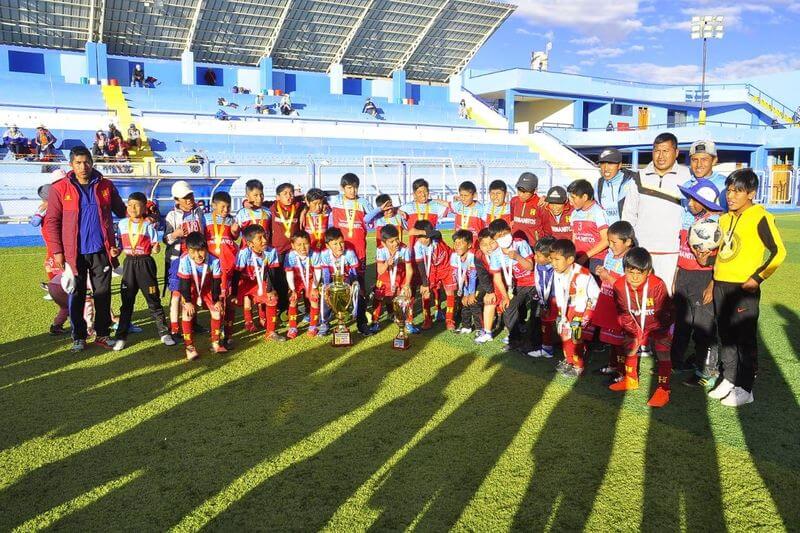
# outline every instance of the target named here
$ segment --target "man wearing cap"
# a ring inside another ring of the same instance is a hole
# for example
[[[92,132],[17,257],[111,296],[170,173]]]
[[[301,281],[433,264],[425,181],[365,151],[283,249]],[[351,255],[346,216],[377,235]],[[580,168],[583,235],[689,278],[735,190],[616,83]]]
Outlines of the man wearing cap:
[[[536,243],[542,231],[542,225],[540,213],[540,205],[541,200],[536,193],[538,186],[538,178],[534,173],[526,172],[521,174],[516,184],[517,194],[510,201],[510,207],[512,219],[511,226],[513,237],[526,240],[532,246]]]
[[[608,148],[601,152],[598,160],[600,175],[596,185],[596,200],[605,212],[609,225],[620,220],[625,200],[629,187],[638,183],[638,174],[631,170],[622,168],[622,154],[618,149]]]
[[[709,381],[716,369],[716,332],[713,302],[704,303],[703,294],[712,279],[714,266],[704,259],[703,264],[698,261],[697,256],[700,252],[693,249],[688,243],[689,230],[692,225],[701,221],[716,220],[724,209],[719,205],[720,191],[711,180],[702,179],[689,186],[679,186],[686,202],[692,221],[680,231],[680,250],[673,297],[675,313],[675,326],[671,354],[673,368],[678,370],[695,368],[696,372],[685,381],[687,385],[714,385]],[[694,337],[695,355],[684,360],[689,342]]]
[[[11,124],[9,128],[3,133],[3,143],[14,156],[16,157],[24,153],[24,148],[27,143],[27,140],[24,134],[17,128],[16,124]]]
[[[689,188],[697,184],[699,180],[706,179],[711,181],[720,192],[719,199],[719,203],[723,212],[727,212],[727,199],[724,192],[726,189],[725,183],[726,177],[720,173],[714,172],[713,167],[717,164],[718,160],[715,144],[712,140],[700,140],[693,143],[690,148],[690,166],[691,178],[682,186]],[[688,202],[684,199],[683,203],[684,209],[683,225],[688,229],[687,224],[690,226],[694,218],[688,208]]]
[[[640,183],[638,187],[629,187],[622,212],[622,219],[630,222],[633,227],[640,246],[646,248],[651,254],[655,274],[662,279],[671,296],[679,252],[679,234],[682,227],[683,208],[681,204],[682,196],[678,187],[684,184],[691,176],[688,168],[677,163],[679,152],[677,138],[671,133],[661,133],[655,139],[653,145],[652,162],[639,172]]]
[[[94,343],[109,350],[113,348],[114,342],[110,337],[111,315],[111,272],[117,261],[111,255],[115,237],[112,213],[120,217],[126,216],[126,206],[113,183],[93,168],[92,156],[87,148],[80,146],[72,149],[70,153],[70,165],[72,169],[65,177],[53,183],[49,192],[47,209],[44,221],[47,244],[52,252],[54,267],[63,270],[67,264],[74,275],[74,289],[70,301],[70,317],[73,328],[73,351],[78,352],[84,349],[87,336],[87,325],[84,319],[84,308],[87,282],[91,281],[96,312],[95,330],[98,335]]]
[[[550,188],[545,198],[545,207],[541,210],[542,230],[542,235],[550,236],[556,239],[565,239],[572,240],[573,236],[571,220],[571,216],[573,209],[568,200],[567,190],[560,186],[555,186]]]

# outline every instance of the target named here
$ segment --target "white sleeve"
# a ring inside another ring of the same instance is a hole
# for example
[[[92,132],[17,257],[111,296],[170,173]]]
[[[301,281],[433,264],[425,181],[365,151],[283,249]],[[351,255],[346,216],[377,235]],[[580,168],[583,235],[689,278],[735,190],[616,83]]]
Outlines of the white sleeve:
[[[633,180],[628,181],[628,190],[624,201],[622,214],[621,215],[621,219],[627,221],[635,228],[638,220],[639,198],[640,196],[638,188]]]

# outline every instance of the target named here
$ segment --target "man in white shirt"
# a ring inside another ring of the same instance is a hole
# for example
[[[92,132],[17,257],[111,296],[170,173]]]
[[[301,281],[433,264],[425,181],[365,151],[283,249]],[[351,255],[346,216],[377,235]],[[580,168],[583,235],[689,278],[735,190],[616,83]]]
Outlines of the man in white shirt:
[[[652,257],[654,271],[665,283],[671,295],[679,251],[679,236],[682,225],[683,209],[681,205],[681,194],[678,188],[691,178],[690,169],[677,163],[679,153],[677,138],[671,133],[661,133],[654,139],[652,162],[640,171],[640,187],[630,187],[623,208],[622,219],[632,223],[639,245],[647,249]]]

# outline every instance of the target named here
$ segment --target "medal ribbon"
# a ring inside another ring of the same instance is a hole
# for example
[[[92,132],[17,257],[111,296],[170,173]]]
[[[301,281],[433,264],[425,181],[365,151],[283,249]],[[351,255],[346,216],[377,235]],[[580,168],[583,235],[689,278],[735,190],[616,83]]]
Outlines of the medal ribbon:
[[[561,320],[562,325],[567,321],[567,315],[570,299],[570,295],[572,283],[575,277],[574,271],[571,271],[569,275],[569,279],[565,289],[563,292],[563,305],[560,310]]]
[[[426,275],[430,282],[430,274],[432,263],[432,256],[433,250],[431,244],[430,246],[426,248],[423,258]]]
[[[265,214],[263,209],[264,208],[260,209],[260,216],[258,220],[255,218],[253,209],[248,209],[248,213],[249,217],[250,218],[252,223],[257,224],[264,226],[263,222],[265,221]]]
[[[192,261],[192,273],[193,279],[197,292],[197,304],[198,306],[202,305],[202,299],[201,295],[202,291],[205,281],[208,270],[208,263],[204,262],[201,275],[198,279],[197,270],[197,264]]]
[[[396,254],[393,258],[393,263],[391,268],[389,272],[390,284],[390,291],[393,293],[395,289],[396,280],[397,272],[397,259]]]
[[[132,254],[136,254],[136,250],[138,242],[142,233],[142,228],[144,224],[144,221],[136,223],[131,220],[129,222],[128,235]]]
[[[221,247],[222,239],[225,227],[224,218],[222,219],[222,223],[220,224],[217,223],[217,215],[212,213],[212,226],[215,246],[216,254],[219,255],[221,251]]]
[[[468,229],[470,219],[474,210],[474,207],[470,207],[469,210],[468,214],[464,215],[465,214],[461,213],[461,229]],[[465,206],[461,205],[463,209],[466,209]]]
[[[291,238],[291,227],[295,217],[296,209],[296,204],[292,204],[292,207],[289,216],[288,220],[286,219],[283,208],[281,207],[280,203],[276,203],[277,211],[279,219],[284,228],[284,233],[286,238]]]
[[[255,253],[251,253],[251,259],[252,265],[254,269],[258,286],[258,295],[263,297],[264,289],[264,271],[266,267],[263,262],[260,268],[258,262],[258,258]]]
[[[644,333],[646,317],[648,290],[649,282],[645,282],[643,290],[642,299],[641,303],[638,299],[634,293],[634,295],[637,306],[640,312],[640,328],[642,333]],[[628,283],[625,284],[626,300],[629,312],[635,321],[636,318],[631,305],[630,291],[629,290]]]
[[[352,200],[354,206],[352,210],[345,208],[345,213],[347,221],[348,233],[348,237],[353,238],[355,220],[357,212],[358,205],[356,200]],[[346,206],[347,199],[343,203],[344,206]]]
[[[426,202],[425,205],[425,211],[423,216],[422,210],[421,210],[419,206],[421,205],[417,203],[415,203],[415,207],[417,215],[417,220],[428,220],[428,219],[430,212],[430,202]]]
[[[298,260],[300,264],[302,271],[304,286],[306,290],[311,290],[310,280],[311,282],[310,273],[310,264],[311,262],[309,257],[306,257],[305,261],[298,255]]]

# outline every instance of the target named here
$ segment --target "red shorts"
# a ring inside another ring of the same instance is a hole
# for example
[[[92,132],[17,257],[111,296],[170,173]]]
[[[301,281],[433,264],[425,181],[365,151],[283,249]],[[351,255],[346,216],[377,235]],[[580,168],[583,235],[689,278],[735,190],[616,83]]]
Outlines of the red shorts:
[[[319,301],[319,291],[314,299],[311,296],[311,291],[307,291],[303,285],[300,284],[295,286],[294,294],[296,299],[295,301],[298,301],[302,299],[307,299],[311,302],[315,303]]]
[[[237,295],[239,306],[243,305],[244,297],[250,297],[255,302],[261,304],[268,304],[269,294],[268,288],[265,283],[263,290],[263,294],[259,295],[258,292],[258,285],[255,280],[245,279],[241,279],[239,285]]]
[[[203,307],[204,306],[209,309],[213,308],[214,302],[210,291],[205,291],[201,293],[201,298],[202,304],[198,306],[196,289],[192,288],[192,298],[191,303],[199,307]]]
[[[656,352],[670,352],[672,343],[672,335],[669,330],[658,330],[650,333],[649,338],[650,342]],[[636,343],[636,339],[625,333],[624,338],[623,345],[629,353],[633,353],[637,351],[639,347]]]
[[[624,343],[624,333],[619,329],[615,329],[601,328],[599,338],[600,342],[613,346],[622,346]]]
[[[450,291],[454,292],[457,288],[457,283],[453,278],[452,269],[448,267],[442,267],[438,268],[432,268],[429,277],[429,286],[432,291],[441,287],[446,291]]]

